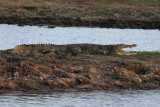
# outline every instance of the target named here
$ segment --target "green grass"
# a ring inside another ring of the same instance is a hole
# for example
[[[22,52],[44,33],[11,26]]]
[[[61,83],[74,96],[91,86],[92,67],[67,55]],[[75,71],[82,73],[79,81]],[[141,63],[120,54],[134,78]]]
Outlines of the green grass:
[[[129,2],[129,3],[143,6],[150,5],[154,6],[155,5],[159,5],[156,3],[160,2],[160,0],[128,0]]]
[[[160,57],[160,52],[156,51],[147,52],[147,51],[138,52],[134,51],[134,53],[138,53],[134,55],[130,55],[128,56],[132,56],[140,58],[148,58],[146,57],[150,58],[155,57]],[[109,56],[118,57],[127,56],[129,55],[123,55],[113,54]]]
[[[158,4],[160,1],[160,0],[100,0],[102,1],[109,2],[107,3],[117,2],[121,4],[127,4],[136,5],[147,6],[151,6],[158,5]],[[97,0],[97,1],[98,1],[99,0]]]
[[[111,10],[111,9],[106,7],[102,8],[93,7],[88,9],[85,11],[86,16],[87,15],[92,15],[93,14],[100,15],[104,14],[104,15],[108,14]]]
[[[144,63],[140,61],[129,61],[128,64],[130,64],[141,65]]]
[[[14,56],[14,53],[6,51],[4,51],[4,52],[0,54],[0,56],[9,56],[7,55],[11,56]]]
[[[33,53],[26,53],[25,56],[30,57],[34,57],[36,55]]]
[[[116,3],[114,2],[121,4],[129,4],[133,5],[148,6],[158,6],[160,2],[160,0],[32,0],[35,2],[43,2],[41,1],[45,2],[43,1],[52,2],[63,2],[61,3],[66,2],[70,2],[68,3],[75,2],[89,4],[98,3],[96,4],[103,3],[107,4],[112,3]]]
[[[144,58],[148,57],[149,58],[156,57],[160,57],[160,52],[156,51],[150,52],[143,51],[145,52],[137,52],[137,54],[136,55],[132,55],[139,58]]]
[[[37,81],[33,80],[34,79],[29,79],[32,84],[33,85],[37,85],[38,84]]]
[[[148,6],[158,6],[160,2],[160,0],[68,0],[71,1],[80,1],[84,3],[86,2],[93,3],[106,3],[104,4],[115,3],[116,2],[120,4],[129,4],[133,5]]]
[[[145,51],[141,52],[133,52],[138,54],[133,55],[122,55],[116,54],[106,55],[106,56],[119,57],[126,56],[129,57],[127,56],[132,56],[140,58],[141,58],[145,57],[144,58],[148,57],[149,58],[156,57],[160,57],[160,52],[156,51],[149,52]],[[88,56],[93,57],[100,57],[105,55],[95,54],[96,55],[86,54],[78,54],[77,58],[78,57],[84,57]],[[140,64],[141,64],[141,62],[133,62],[133,63],[137,64],[135,63]]]

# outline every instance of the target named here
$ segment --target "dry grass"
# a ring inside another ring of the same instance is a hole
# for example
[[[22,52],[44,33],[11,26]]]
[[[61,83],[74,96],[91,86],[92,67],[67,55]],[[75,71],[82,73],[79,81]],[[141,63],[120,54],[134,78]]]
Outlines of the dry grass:
[[[81,18],[81,20],[89,22],[89,23],[93,21],[97,21],[101,19],[117,19],[146,20],[157,20],[160,16],[160,0],[0,0],[0,16],[6,17],[13,16],[18,16],[22,18],[27,18],[32,16],[32,18],[36,18],[53,17],[57,16],[62,17],[68,17],[72,19]],[[41,22],[45,23],[52,23],[48,21],[44,19],[42,19]],[[62,25],[64,21],[57,21],[56,23],[59,23],[56,25]],[[124,28],[124,27],[123,23],[122,23],[118,25]],[[69,23],[75,25],[73,22]],[[154,26],[159,26],[155,24],[154,24]],[[53,23],[56,24],[53,21],[52,25]],[[131,24],[127,24],[127,26],[129,25]]]
[[[67,7],[74,7],[78,6],[87,7],[106,7],[119,8],[123,7],[121,8],[136,8],[134,7],[143,8],[160,8],[160,0],[0,0],[0,5],[20,7],[18,6],[37,6],[46,7],[50,6]]]

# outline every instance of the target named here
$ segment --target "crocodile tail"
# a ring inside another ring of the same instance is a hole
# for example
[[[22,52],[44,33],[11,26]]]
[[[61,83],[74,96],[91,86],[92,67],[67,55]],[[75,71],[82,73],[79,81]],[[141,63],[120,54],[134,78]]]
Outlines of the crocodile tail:
[[[15,46],[13,49],[14,54],[15,53],[20,52],[22,52],[25,45],[17,45],[19,46]]]

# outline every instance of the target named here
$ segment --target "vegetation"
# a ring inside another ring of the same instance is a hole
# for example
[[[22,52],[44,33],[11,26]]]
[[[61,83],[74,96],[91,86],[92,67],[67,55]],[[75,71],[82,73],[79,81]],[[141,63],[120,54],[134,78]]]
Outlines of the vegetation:
[[[80,26],[101,27],[123,28],[133,28],[154,29],[159,29],[160,6],[160,0],[0,0],[0,19],[1,17],[0,23],[7,23],[18,24],[22,26],[25,24],[33,25],[40,24],[48,25],[69,26]],[[18,16],[18,20],[16,17],[13,16]],[[34,20],[36,19],[37,21]]]
[[[143,51],[145,52],[137,52],[137,55],[133,55],[136,57],[143,58],[149,57],[147,58],[160,57],[160,52],[156,51],[151,52],[147,52]]]
[[[103,3],[113,3],[117,2],[115,3],[126,4],[139,5],[143,6],[150,5],[148,6],[153,6],[157,5],[158,7],[158,2],[159,4],[160,0],[66,0],[68,1],[64,0],[31,0],[34,2],[47,2],[45,1],[50,2],[72,2],[87,3],[100,3],[98,2]]]

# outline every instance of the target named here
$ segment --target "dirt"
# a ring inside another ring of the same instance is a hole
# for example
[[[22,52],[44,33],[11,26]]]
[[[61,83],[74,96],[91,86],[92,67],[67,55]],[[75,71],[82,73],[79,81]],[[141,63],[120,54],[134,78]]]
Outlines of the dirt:
[[[124,56],[110,55],[106,56],[100,55],[87,55],[81,54],[76,56],[64,55],[53,55],[52,53],[40,54],[13,54],[9,49],[4,51],[0,51],[0,93],[4,93],[12,91],[32,91],[36,92],[52,90],[72,88],[81,90],[110,89],[120,88],[121,89],[151,89],[160,88],[160,55],[149,57],[142,54],[141,56]],[[33,25],[42,26],[46,25],[50,27],[61,26],[80,26],[97,27],[120,28],[132,28],[155,29],[160,29],[160,9],[159,2],[147,2],[147,4],[140,2],[139,3],[127,2],[133,0],[122,0],[123,2],[119,2],[120,0],[115,0],[115,2],[103,0],[95,1],[97,0],[66,0],[33,0],[0,0],[0,23],[11,24],[17,24],[21,26],[28,25]]]
[[[12,91],[31,91],[38,92],[52,90],[65,89],[72,88],[81,90],[112,89],[151,89],[160,88],[160,57],[150,57],[146,58],[133,56],[122,56],[110,55],[106,56],[100,55],[95,55],[81,54],[76,56],[66,55],[53,55],[52,53],[42,54],[36,53],[38,54],[14,54],[9,50],[1,51],[0,58],[0,93],[4,93]]]
[[[133,28],[154,29],[160,29],[160,8],[158,4],[160,2],[151,2],[151,5],[141,4],[138,5],[138,3],[127,2],[123,0],[122,3],[118,1],[116,2],[111,2],[113,1],[108,2],[103,0],[97,1],[87,1],[83,0],[79,1],[75,0],[62,1],[54,0],[50,0],[46,1],[42,0],[35,2],[31,0],[27,1],[23,0],[19,0],[15,1],[11,0],[1,0],[0,3],[0,23],[11,24],[17,24],[21,26],[26,25],[36,25],[40,26],[45,25],[52,25],[52,27],[57,26],[80,26],[97,27],[118,28]]]

